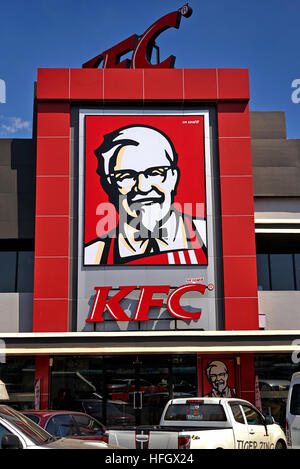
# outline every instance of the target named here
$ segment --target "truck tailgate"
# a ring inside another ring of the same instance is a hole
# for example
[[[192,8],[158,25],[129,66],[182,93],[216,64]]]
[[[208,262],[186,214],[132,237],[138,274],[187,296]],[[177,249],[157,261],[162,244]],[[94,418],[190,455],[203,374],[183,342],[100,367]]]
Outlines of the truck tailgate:
[[[161,431],[153,430],[143,430],[139,431],[131,430],[109,430],[109,444],[118,445],[130,449],[174,449],[178,448],[178,432],[165,430]]]

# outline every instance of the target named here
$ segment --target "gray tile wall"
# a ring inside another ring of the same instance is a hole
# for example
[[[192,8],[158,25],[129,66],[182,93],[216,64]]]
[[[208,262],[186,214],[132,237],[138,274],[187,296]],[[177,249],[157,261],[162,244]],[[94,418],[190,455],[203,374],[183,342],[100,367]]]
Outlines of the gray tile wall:
[[[32,139],[0,139],[0,244],[2,240],[34,239],[35,215],[35,157],[34,144]],[[33,298],[33,293],[0,293],[0,332],[28,332],[32,331]]]
[[[284,112],[250,112],[251,139],[253,170],[254,196],[279,197],[300,197],[300,139],[286,139],[286,133],[285,116]]]
[[[0,139],[0,239],[34,239],[35,202],[35,157],[33,139]]]

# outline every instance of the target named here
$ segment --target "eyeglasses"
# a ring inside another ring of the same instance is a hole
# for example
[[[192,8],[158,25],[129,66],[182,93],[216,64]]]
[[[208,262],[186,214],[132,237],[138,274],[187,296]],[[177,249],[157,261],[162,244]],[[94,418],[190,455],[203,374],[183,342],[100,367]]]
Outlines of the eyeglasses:
[[[226,375],[226,374],[224,371],[223,373],[215,374],[211,374],[210,376],[211,380],[221,379],[225,379]]]
[[[144,171],[139,172],[132,170],[120,170],[115,172],[108,175],[108,180],[109,178],[111,183],[113,181],[121,188],[132,185],[137,182],[139,175],[143,174],[146,179],[150,179],[157,182],[163,182],[166,178],[168,170],[173,169],[173,166],[164,166],[160,167],[153,167],[149,168]]]

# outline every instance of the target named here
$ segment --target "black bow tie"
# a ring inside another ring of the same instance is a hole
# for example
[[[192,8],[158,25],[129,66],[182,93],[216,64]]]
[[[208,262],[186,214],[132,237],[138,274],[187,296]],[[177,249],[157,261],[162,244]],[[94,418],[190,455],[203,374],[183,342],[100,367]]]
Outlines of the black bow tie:
[[[134,237],[135,241],[146,242],[144,241],[151,240],[155,240],[157,239],[162,241],[165,242],[168,235],[167,230],[166,228],[159,228],[161,229],[156,229],[153,233],[149,231],[145,230],[139,231],[135,233],[134,232]]]

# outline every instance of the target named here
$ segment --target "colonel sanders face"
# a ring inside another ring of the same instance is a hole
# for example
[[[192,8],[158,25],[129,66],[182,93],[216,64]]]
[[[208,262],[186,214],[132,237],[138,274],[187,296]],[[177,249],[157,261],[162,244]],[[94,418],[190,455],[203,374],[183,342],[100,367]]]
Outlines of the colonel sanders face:
[[[119,213],[121,218],[125,214],[129,222],[133,220],[140,222],[151,233],[170,212],[179,178],[179,171],[176,165],[177,157],[172,143],[165,134],[152,127],[133,125],[118,130],[106,136],[104,142],[96,152],[97,157],[101,153],[103,160],[103,169],[106,176],[106,181],[101,180],[104,187]]]
[[[208,380],[213,388],[219,393],[222,394],[223,391],[227,388],[228,374],[227,368],[225,364],[224,363],[219,361],[215,361],[215,362],[210,363],[207,368],[207,376]]]

